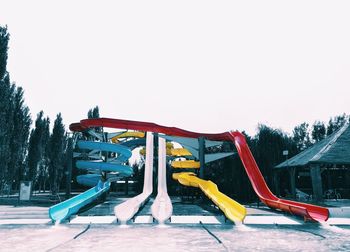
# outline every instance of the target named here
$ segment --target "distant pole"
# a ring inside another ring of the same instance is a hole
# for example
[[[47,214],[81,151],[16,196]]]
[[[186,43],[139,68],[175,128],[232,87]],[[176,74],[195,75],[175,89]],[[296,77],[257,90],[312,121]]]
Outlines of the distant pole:
[[[66,179],[66,199],[69,199],[71,195],[71,182],[72,172],[73,154],[73,141],[72,137],[69,137],[68,141],[67,154],[67,162]]]
[[[296,169],[295,167],[289,168],[288,158],[288,154],[289,154],[288,150],[284,150],[283,153],[284,156],[286,156],[286,160],[287,168],[290,178],[290,185],[291,195],[293,199],[295,198],[296,194],[296,190],[295,175]]]
[[[104,158],[104,162],[107,163],[108,161],[109,153],[108,151],[104,151],[103,153],[102,151]],[[107,172],[102,171],[101,178],[102,181],[105,182],[107,181]],[[108,132],[103,132],[103,142],[108,142]]]
[[[199,158],[200,166],[199,177],[202,179],[204,179],[206,174],[205,173],[205,141],[204,137],[200,137],[198,138],[199,146]]]

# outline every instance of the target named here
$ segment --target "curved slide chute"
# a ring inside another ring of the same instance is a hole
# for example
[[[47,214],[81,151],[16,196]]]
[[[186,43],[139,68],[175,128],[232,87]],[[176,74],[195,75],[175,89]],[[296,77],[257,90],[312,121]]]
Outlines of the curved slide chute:
[[[145,132],[133,131],[135,132],[126,131],[128,132],[122,132],[111,138],[111,141],[114,143],[119,143],[119,139],[124,138],[144,138],[145,136]]]
[[[194,173],[188,172],[182,172],[173,174],[173,179],[178,180],[182,185],[196,187],[200,188],[204,192],[207,197],[213,201],[215,205],[217,205],[227,218],[234,222],[242,222],[246,215],[246,208],[242,205],[227,196],[219,191],[217,185],[210,180],[206,181],[199,178]]]
[[[150,131],[175,136],[198,138],[199,137],[204,137],[211,140],[220,141],[230,141],[234,143],[244,166],[247,174],[256,193],[259,197],[261,201],[271,208],[279,209],[290,213],[304,217],[306,219],[318,221],[326,221],[329,217],[329,212],[327,208],[309,204],[280,199],[273,195],[267,186],[265,181],[251,153],[243,135],[238,132],[228,132],[213,134],[193,132],[174,127],[169,127],[147,122],[132,121],[128,120],[105,118],[99,118],[95,119],[89,119],[81,120],[80,123],[75,123],[70,125],[70,129],[74,131],[81,131],[93,127],[101,127],[120,128],[145,131]]]
[[[192,160],[184,160],[182,161],[172,161],[171,165],[173,168],[184,169],[199,169],[200,167],[200,162]]]
[[[173,209],[171,201],[169,196],[167,192],[166,175],[166,140],[160,137],[159,138],[159,142],[158,149],[159,147],[158,158],[158,192],[156,197],[151,207],[152,216],[160,223],[163,223],[171,217]]]
[[[268,187],[261,173],[249,148],[246,142],[245,138],[241,133],[237,132],[229,132],[229,137],[235,144],[239,154],[248,176],[254,189],[256,193],[264,204],[272,208],[279,209],[289,213],[297,215],[302,216],[306,219],[320,221],[326,221],[329,217],[329,210],[326,208],[314,205],[308,204],[287,200],[280,199],[273,194]]]
[[[61,222],[79,211],[83,207],[91,203],[97,199],[105,192],[109,191],[111,183],[109,179],[102,181],[101,179],[97,179],[97,176],[102,176],[95,174],[80,175],[80,180],[88,180],[87,184],[92,184],[93,180],[98,181],[97,185],[83,193],[58,204],[49,208],[49,217],[55,222]],[[120,145],[100,142],[78,141],[77,146],[82,149],[91,149],[118,153],[117,162],[116,164],[112,163],[91,161],[77,161],[76,166],[81,169],[94,170],[105,172],[111,171],[119,173],[120,176],[130,176],[133,172],[131,167],[120,164],[121,162],[125,162],[131,155],[131,151],[127,148]]]
[[[146,136],[146,147],[147,151],[146,155],[145,168],[143,191],[142,193],[116,206],[114,210],[115,215],[119,222],[124,223],[129,220],[138,212],[140,208],[147,200],[151,194],[153,190],[153,134],[149,131]]]
[[[108,181],[105,182],[99,181],[96,186],[88,190],[83,193],[49,208],[49,215],[52,221],[59,223],[66,219],[75,214],[83,207],[91,203],[104,193],[110,189],[110,182]]]

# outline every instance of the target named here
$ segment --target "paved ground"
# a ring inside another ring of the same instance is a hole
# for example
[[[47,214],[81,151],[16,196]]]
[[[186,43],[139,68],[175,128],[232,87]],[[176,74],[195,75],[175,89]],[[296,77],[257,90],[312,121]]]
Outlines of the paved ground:
[[[172,197],[173,209],[173,215],[172,222],[188,223],[211,222],[225,223],[225,218],[221,212],[214,205],[210,204],[210,201],[204,202],[201,200],[184,201],[179,197]],[[27,204],[5,205],[0,205],[0,224],[6,224],[26,223],[49,223],[48,210],[48,206],[31,206]],[[259,208],[255,205],[247,206],[247,216],[245,220],[245,224],[292,224],[299,224],[303,222],[300,218],[289,216],[287,214],[272,210],[260,204]],[[84,219],[82,222],[76,218],[76,223],[89,223],[89,221],[96,221],[99,223],[111,223],[115,221],[114,214],[114,207],[127,199],[124,197],[117,197],[117,195],[111,194],[107,197],[107,201],[97,205],[78,214],[78,216]],[[329,223],[338,225],[342,224],[346,225],[350,225],[350,200],[330,200],[325,202],[329,207],[331,217],[336,218]],[[152,197],[137,214],[138,223],[147,223],[152,222],[151,213],[150,209],[153,202]],[[94,219],[88,219],[85,217],[97,217]],[[209,218],[214,216],[217,220]]]

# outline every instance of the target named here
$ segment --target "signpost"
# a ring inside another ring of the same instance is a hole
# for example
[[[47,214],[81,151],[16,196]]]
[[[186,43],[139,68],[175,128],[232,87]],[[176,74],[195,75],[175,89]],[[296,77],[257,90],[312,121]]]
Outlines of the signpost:
[[[31,196],[32,181],[21,181],[20,183],[20,187],[19,200],[22,201],[29,201]]]

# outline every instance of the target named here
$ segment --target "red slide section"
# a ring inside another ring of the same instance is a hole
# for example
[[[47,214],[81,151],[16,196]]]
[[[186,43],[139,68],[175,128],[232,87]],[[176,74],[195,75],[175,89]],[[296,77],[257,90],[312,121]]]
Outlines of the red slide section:
[[[254,189],[256,193],[259,197],[261,201],[271,208],[280,209],[289,213],[302,216],[306,219],[320,221],[326,221],[329,216],[329,212],[327,208],[322,207],[298,202],[280,199],[273,194],[269,189],[261,173],[249,148],[246,142],[245,138],[241,133],[237,132],[230,132],[231,139],[235,144],[239,154],[248,176]]]
[[[197,138],[202,136],[210,140],[225,141],[230,141],[234,143],[244,166],[247,174],[256,193],[262,202],[271,208],[283,210],[292,214],[302,216],[307,220],[326,221],[329,216],[329,212],[327,208],[322,207],[298,202],[280,199],[273,194],[269,189],[259,169],[243,135],[238,132],[228,132],[213,134],[200,133],[187,131],[179,128],[162,126],[152,123],[117,119],[103,118],[98,118],[96,119],[86,119],[70,125],[70,130],[75,131],[82,131],[88,128],[95,127],[104,127],[135,130],[156,132],[174,136],[188,137]]]

